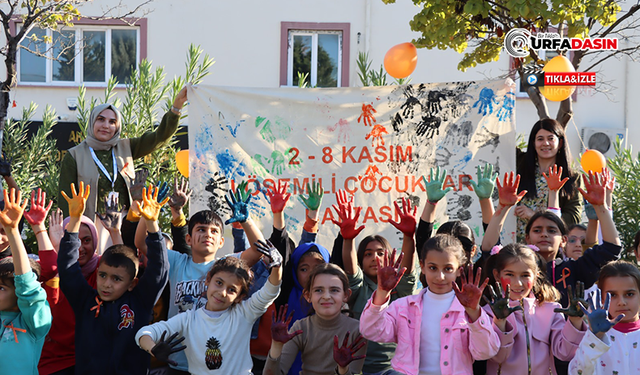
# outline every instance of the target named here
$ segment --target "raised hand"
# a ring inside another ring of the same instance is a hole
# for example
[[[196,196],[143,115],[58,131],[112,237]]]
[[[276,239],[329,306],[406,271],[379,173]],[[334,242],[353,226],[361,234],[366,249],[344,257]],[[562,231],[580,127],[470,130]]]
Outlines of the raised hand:
[[[429,181],[423,176],[424,181],[427,193],[428,201],[432,203],[436,203],[444,197],[447,193],[453,189],[451,186],[446,189],[442,190],[447,175],[447,171],[442,169],[442,174],[439,166],[437,169],[431,168]]]
[[[377,273],[378,289],[380,289],[389,292],[396,288],[406,270],[406,267],[399,268],[405,254],[401,253],[396,260],[396,252],[395,248],[391,254],[386,248],[383,258],[376,257],[377,267],[378,268]]]
[[[251,191],[246,189],[248,183],[244,180],[237,188],[235,194],[234,194],[233,190],[229,189],[229,195],[225,197],[227,203],[232,211],[231,218],[226,221],[225,224],[229,224],[231,223],[238,222],[242,223],[247,221],[249,217],[249,209],[248,204],[251,198]]]
[[[276,314],[275,310],[272,314],[272,323],[271,330],[272,340],[284,344],[289,341],[294,337],[303,333],[303,330],[298,330],[291,333],[288,332],[288,328],[291,322],[293,314],[293,310],[287,318],[287,314],[288,304],[284,304],[286,305],[280,307],[276,318]]]
[[[497,177],[497,173],[493,174],[493,164],[487,163],[484,168],[484,172],[481,167],[482,166],[477,165],[477,183],[470,179],[469,182],[473,187],[474,191],[479,199],[490,199],[493,193],[495,186],[495,181]]]
[[[31,206],[28,212],[24,212],[24,216],[28,223],[32,226],[39,225],[43,223],[46,218],[51,207],[53,202],[51,200],[45,207],[46,201],[46,192],[44,192],[38,187],[36,199],[36,191],[32,191],[31,198]]]
[[[322,202],[324,191],[320,184],[314,182],[312,187],[308,182],[307,187],[307,191],[308,193],[306,197],[301,194],[300,198],[308,210],[312,211],[316,211],[320,206]]]
[[[162,202],[158,202],[158,197],[159,189],[150,184],[148,191],[146,188],[143,188],[143,205],[140,205],[140,202],[136,201],[137,207],[142,217],[149,221],[157,221],[160,211],[161,207],[166,204],[169,199],[167,196]]]
[[[149,173],[147,169],[141,168],[135,172],[135,178],[133,183],[130,188],[130,193],[132,200],[137,201],[143,201],[142,194],[143,196],[142,190],[146,185],[146,181]]]
[[[399,206],[394,200],[394,205],[397,212],[400,218],[400,222],[396,222],[393,220],[389,220],[389,223],[393,225],[397,229],[405,235],[405,236],[412,237],[415,232],[417,224],[417,220],[416,215],[417,211],[417,207],[415,205],[412,210],[410,201],[406,198],[402,198],[403,206],[401,210]]]
[[[334,336],[334,341],[333,356],[336,363],[341,367],[346,368],[351,362],[365,358],[365,355],[355,356],[355,355],[360,349],[366,345],[366,342],[362,336],[358,334],[354,339],[350,345],[348,345],[348,341],[350,334],[348,330],[341,346],[339,344],[339,340],[338,335]]]
[[[181,176],[179,183],[177,176],[174,182],[174,191],[169,200],[169,205],[171,209],[178,211],[182,209],[186,204],[192,193],[192,192],[188,187],[188,180]]]
[[[585,191],[579,187],[578,189],[584,198],[590,203],[595,206],[604,205],[605,195],[605,184],[601,177],[599,173],[594,174],[590,170],[588,176],[584,175],[583,174],[583,178],[587,191]]]
[[[498,189],[499,197],[499,204],[505,207],[512,206],[516,204],[526,195],[527,191],[524,190],[518,194],[517,192],[520,180],[520,174],[516,175],[515,180],[514,179],[514,173],[513,171],[509,173],[505,173],[503,180],[503,184],[501,184],[499,178],[496,179]]]
[[[259,240],[253,244],[256,246],[257,251],[261,253],[270,259],[270,263],[266,266],[270,269],[273,267],[281,267],[283,258],[280,253],[272,243],[268,240],[264,241]]]
[[[365,228],[364,224],[357,228],[356,227],[362,207],[353,208],[352,203],[349,203],[345,206],[339,206],[333,205],[334,210],[336,211],[340,221],[332,220],[334,224],[340,227],[340,232],[343,238],[348,240],[353,239],[358,236],[358,235]]]
[[[336,197],[337,207],[340,208],[344,207],[347,208],[349,204],[353,205],[353,200],[354,198],[352,194],[348,194],[345,190],[340,190],[336,193]]]
[[[606,188],[608,192],[613,192],[615,188],[615,176],[612,174],[610,169],[605,167],[602,172],[602,177],[604,182],[605,188]]]
[[[558,166],[554,164],[554,165],[549,167],[548,175],[543,172],[543,177],[545,178],[548,187],[550,191],[556,191],[560,190],[569,179],[569,177],[562,178],[563,169],[561,165],[558,169]]]
[[[596,305],[594,308],[593,298],[589,298],[589,304],[590,312],[581,304],[580,306],[587,319],[590,329],[594,334],[605,333],[625,317],[624,313],[619,315],[613,320],[608,319],[608,311],[610,303],[610,295],[608,292],[607,294],[604,307],[602,305],[601,293],[600,289],[596,289]]]
[[[166,182],[161,182],[161,183],[159,187],[157,200],[159,201],[163,201],[169,194],[170,190],[168,183],[165,181]]]
[[[28,199],[25,199],[21,205],[21,191],[16,192],[14,188],[11,188],[10,195],[6,189],[3,191],[5,204],[4,210],[0,214],[0,224],[5,228],[17,228],[26,206],[28,202]]]
[[[579,280],[576,284],[576,288],[575,293],[572,289],[572,285],[568,285],[568,289],[569,305],[565,308],[555,308],[554,312],[558,313],[562,313],[568,316],[583,317],[584,315],[581,305],[587,305],[587,302],[584,298],[584,283]]]
[[[483,292],[489,281],[488,276],[480,286],[479,285],[481,277],[481,268],[478,268],[474,280],[473,267],[469,265],[468,270],[468,277],[466,277],[464,271],[461,274],[461,283],[462,289],[458,288],[458,286],[455,282],[452,282],[455,294],[462,306],[472,309],[478,309],[480,300],[483,294]]]
[[[80,218],[84,212],[86,206],[86,202],[89,197],[90,193],[90,185],[85,186],[83,181],[80,181],[79,186],[79,192],[76,191],[76,188],[74,183],[71,184],[71,192],[72,196],[70,199],[64,191],[61,191],[61,193],[64,198],[68,203],[70,217]]]
[[[5,153],[3,152],[1,157],[0,160],[0,175],[6,177],[7,177],[11,176],[12,168],[12,158],[7,157]]]
[[[492,311],[496,319],[505,319],[514,312],[522,309],[523,308],[519,305],[510,308],[509,303],[510,287],[508,284],[507,287],[506,292],[503,292],[501,285],[497,282],[496,283],[497,288],[499,295],[497,294],[492,286],[489,286],[489,290],[491,297],[490,301],[485,295],[483,298],[487,304],[489,304]]]
[[[288,193],[289,186],[288,182],[283,182],[279,180],[277,186],[269,186],[266,193],[270,201],[271,209],[273,213],[278,213],[283,212],[290,197],[292,193]]]
[[[104,227],[108,230],[119,230],[122,224],[123,219],[126,215],[127,211],[126,207],[121,211],[118,210],[118,197],[114,195],[106,199],[105,204],[105,214],[103,215],[97,212],[95,213],[101,221]]]
[[[55,211],[51,212],[48,231],[49,237],[52,243],[57,249],[64,235],[63,220],[63,215],[61,209],[57,208]]]
[[[172,354],[183,350],[187,348],[186,344],[178,347],[175,347],[184,341],[186,337],[181,337],[178,339],[176,339],[179,333],[177,332],[172,335],[165,341],[165,337],[167,333],[166,329],[162,335],[160,339],[151,350],[151,352],[155,358],[159,360],[170,364],[176,367],[178,363],[168,358]]]

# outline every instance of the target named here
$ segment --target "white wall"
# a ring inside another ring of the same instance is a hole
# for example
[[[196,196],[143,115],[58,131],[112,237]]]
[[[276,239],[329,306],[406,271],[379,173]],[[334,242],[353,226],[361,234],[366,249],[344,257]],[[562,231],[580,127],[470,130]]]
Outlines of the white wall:
[[[418,9],[411,2],[400,0],[395,4],[386,5],[379,0],[274,0],[270,1],[256,0],[229,1],[217,0],[182,0],[177,2],[159,0],[150,4],[148,19],[148,57],[155,66],[164,66],[168,77],[184,74],[187,47],[191,43],[199,45],[216,60],[212,73],[203,83],[215,85],[273,87],[279,85],[280,53],[280,22],[349,22],[351,26],[350,86],[359,86],[356,70],[357,51],[364,51],[367,46],[374,67],[379,67],[387,50],[396,44],[411,40],[418,35],[410,31],[409,22]],[[640,129],[630,124],[640,115],[639,98],[640,67],[636,63],[623,60],[609,59],[597,73],[597,80],[604,79],[612,83],[611,100],[601,93],[590,95],[580,94],[574,106],[576,127],[629,128],[629,142],[640,146]],[[462,56],[454,51],[426,50],[420,49],[418,66],[412,77],[412,83],[479,80],[504,75],[509,67],[509,60],[505,53],[498,62],[482,65],[462,73],[455,68]],[[75,117],[75,113],[66,108],[66,98],[77,96],[77,88],[22,87],[17,88],[12,95],[19,107],[10,110],[10,115],[17,117],[22,106],[33,100],[40,105],[36,118],[40,118],[45,105],[50,103],[63,116]],[[518,132],[525,133],[538,118],[535,109],[528,99],[517,99]],[[116,4],[119,0],[98,0],[81,8],[84,14],[97,15],[110,4]],[[570,123],[567,129],[574,156],[581,150],[574,124]],[[89,89],[87,94],[101,96],[103,89]],[[550,111],[553,118],[557,110],[557,103],[549,103]],[[586,60],[582,66],[590,65]],[[358,44],[358,32],[361,36]]]

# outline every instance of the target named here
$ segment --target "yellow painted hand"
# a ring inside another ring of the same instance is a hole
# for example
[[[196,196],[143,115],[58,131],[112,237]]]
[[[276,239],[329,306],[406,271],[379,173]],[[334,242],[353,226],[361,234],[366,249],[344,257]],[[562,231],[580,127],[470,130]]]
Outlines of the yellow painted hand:
[[[26,206],[28,202],[27,198],[21,205],[21,193],[19,190],[16,197],[16,192],[14,188],[12,188],[9,195],[7,190],[4,190],[4,197],[5,205],[4,209],[0,214],[0,223],[3,227],[8,228],[17,228]]]
[[[64,191],[61,192],[63,196],[68,203],[69,209],[69,213],[70,217],[80,218],[83,214],[86,206],[86,202],[89,197],[90,193],[90,185],[86,185],[86,189],[83,181],[80,181],[79,186],[79,192],[76,191],[76,188],[74,183],[71,184],[71,188],[72,198],[69,198]]]
[[[161,207],[168,202],[169,198],[170,197],[166,197],[162,202],[158,202],[157,200],[159,189],[150,184],[148,191],[146,188],[143,188],[143,205],[140,205],[139,201],[135,202],[139,211],[140,211],[142,217],[150,221],[157,221],[160,211]]]

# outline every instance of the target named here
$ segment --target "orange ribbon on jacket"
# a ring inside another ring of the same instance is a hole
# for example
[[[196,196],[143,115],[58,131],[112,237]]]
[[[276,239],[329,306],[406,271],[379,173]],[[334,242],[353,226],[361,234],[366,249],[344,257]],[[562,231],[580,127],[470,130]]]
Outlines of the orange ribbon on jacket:
[[[101,306],[102,306],[103,302],[96,296],[95,298],[97,305],[91,308],[90,311],[96,311],[95,316],[97,318],[99,314]]]
[[[16,328],[13,324],[13,322],[9,323],[11,324],[5,325],[5,328],[8,328],[12,330],[14,335],[15,342],[18,343],[18,339],[16,331],[26,333],[26,329]]]
[[[563,268],[561,273],[562,277],[555,282],[558,283],[562,282],[565,289],[567,288],[566,283],[566,279],[570,276],[571,272],[569,268]]]

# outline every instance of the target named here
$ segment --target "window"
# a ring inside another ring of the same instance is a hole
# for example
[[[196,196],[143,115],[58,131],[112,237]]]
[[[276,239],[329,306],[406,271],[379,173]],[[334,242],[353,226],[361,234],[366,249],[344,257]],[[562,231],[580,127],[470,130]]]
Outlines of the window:
[[[58,30],[46,30],[34,28],[21,43],[18,55],[18,83],[25,85],[37,85],[48,84],[73,86],[81,84],[98,86],[106,84],[111,75],[115,76],[119,84],[127,84],[131,71],[136,68],[139,61],[146,56],[146,42],[141,52],[141,37],[146,34],[146,21],[143,28],[127,26],[104,26],[100,24],[77,24],[72,28],[62,28]]]
[[[348,86],[348,58],[350,25],[345,23],[335,24],[282,22],[281,70],[280,85],[285,86],[298,86],[299,75],[307,75],[307,81],[311,87],[337,87]]]

